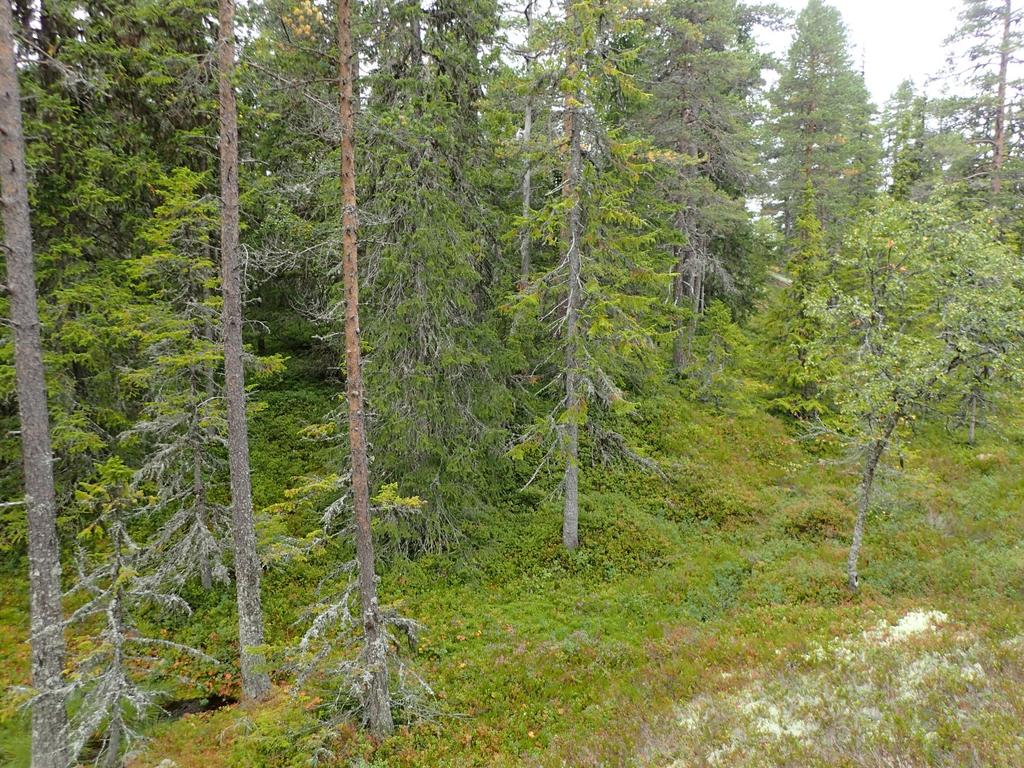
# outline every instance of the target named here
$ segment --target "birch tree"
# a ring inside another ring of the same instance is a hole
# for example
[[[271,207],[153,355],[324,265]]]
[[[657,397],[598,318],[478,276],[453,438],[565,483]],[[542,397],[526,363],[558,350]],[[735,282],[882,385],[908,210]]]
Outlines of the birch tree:
[[[884,197],[851,228],[837,257],[837,268],[827,289],[820,292],[813,307],[823,327],[810,352],[832,372],[826,386],[840,413],[840,434],[848,440],[860,463],[855,520],[847,566],[848,587],[855,592],[860,586],[859,562],[878,474],[885,453],[911,429],[913,423],[943,401],[957,401],[973,382],[958,375],[962,368],[986,361],[990,365],[1020,370],[1019,347],[1024,329],[1019,311],[1024,301],[1021,288],[1024,271],[1012,251],[1001,244],[991,225],[983,220],[963,220],[952,203],[902,204]]]
[[[243,340],[242,335],[242,266],[239,249],[238,133],[236,97],[234,90],[235,53],[234,0],[219,0],[218,67],[219,74],[221,209],[221,273],[225,379],[232,520],[243,692],[247,698],[259,700],[269,695],[270,678],[262,668],[264,658],[255,648],[264,643],[263,613],[260,587],[262,566],[258,552],[252,501],[247,423]]]
[[[65,652],[61,595],[61,565],[56,526],[56,501],[44,365],[36,289],[21,109],[11,4],[0,1],[0,186],[2,193],[6,279],[14,341],[14,361],[24,473],[25,503],[28,520],[31,667],[33,686],[37,694],[32,707],[32,764],[34,768],[63,768],[67,763],[67,721],[62,685]]]

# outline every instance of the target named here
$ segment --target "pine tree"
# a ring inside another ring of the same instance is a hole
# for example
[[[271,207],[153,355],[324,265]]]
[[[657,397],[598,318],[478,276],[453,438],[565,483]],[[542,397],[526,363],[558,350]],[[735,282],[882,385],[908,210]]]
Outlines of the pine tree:
[[[11,5],[3,1],[0,6],[0,181],[1,186],[7,292],[13,329],[14,361],[23,460],[28,536],[32,683],[37,694],[32,707],[32,764],[38,768],[63,768],[67,763],[66,711],[62,685],[65,649],[63,623],[60,553],[56,527],[57,512],[43,354],[37,300],[27,173]]]
[[[377,576],[370,513],[369,470],[361,349],[358,256],[358,222],[355,175],[355,112],[351,0],[339,0],[337,14],[339,108],[341,123],[341,175],[343,246],[343,275],[345,298],[345,350],[349,440],[360,610],[364,640],[363,652],[366,672],[363,694],[365,713],[371,732],[378,736],[390,735],[394,728],[387,661],[388,655],[388,640],[377,596]]]
[[[367,406],[375,476],[428,499],[414,536],[418,551],[438,551],[458,540],[461,512],[487,504],[503,477],[496,467],[505,446],[503,427],[513,404],[504,380],[509,353],[501,343],[498,305],[520,269],[503,240],[508,212],[519,209],[517,169],[504,169],[486,142],[484,118],[480,108],[488,62],[494,61],[498,7],[493,0],[433,4],[428,10],[409,0],[384,0],[359,6],[354,24],[364,31],[355,44],[376,63],[357,84],[361,93],[358,137],[363,309],[367,320],[364,330],[366,385],[372,397]],[[336,213],[336,157],[324,148],[336,146],[337,124],[323,66],[331,46],[324,18],[297,25],[303,44],[298,47],[269,20],[262,67],[288,82],[305,84],[283,93],[271,93],[259,107],[286,116],[287,129],[271,120],[258,131],[268,146],[267,204],[273,205],[274,219],[261,222],[262,248],[293,254],[286,267],[306,316],[313,324],[326,360],[341,352],[342,301],[335,254],[343,239]],[[323,55],[310,56],[310,45]]]
[[[859,204],[873,195],[879,184],[878,162],[880,151],[872,118],[874,113],[862,75],[854,69],[846,28],[838,11],[821,0],[810,0],[796,19],[796,34],[778,83],[770,95],[775,117],[770,126],[773,136],[769,153],[772,191],[785,233],[793,233],[804,189],[809,180],[816,190],[817,216],[828,235],[833,226],[848,221]]]
[[[957,131],[975,148],[966,161],[951,169],[954,175],[969,182],[979,174],[986,182],[992,197],[999,198],[1005,186],[1007,159],[1019,155],[1020,135],[1010,115],[1019,112],[1021,80],[1015,76],[1013,64],[1018,63],[1024,37],[1024,9],[1014,6],[1013,0],[964,0],[960,18],[960,28],[949,38],[951,73],[959,90],[964,84],[973,92],[966,96],[951,97],[945,104],[947,131]],[[1020,171],[1015,169],[1013,180],[1015,185]]]

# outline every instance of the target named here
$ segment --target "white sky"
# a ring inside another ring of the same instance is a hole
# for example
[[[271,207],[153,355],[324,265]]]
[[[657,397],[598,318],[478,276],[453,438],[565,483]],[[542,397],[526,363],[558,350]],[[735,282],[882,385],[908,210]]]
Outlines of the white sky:
[[[863,58],[867,83],[875,103],[881,107],[903,79],[912,78],[918,86],[923,86],[928,77],[942,70],[946,56],[942,42],[955,30],[957,14],[961,6],[960,0],[827,0],[830,4],[839,9],[847,25],[858,66]],[[790,38],[789,33],[771,33],[764,36],[765,42],[774,50],[784,54]],[[797,12],[804,7],[806,0],[774,0],[783,6]]]

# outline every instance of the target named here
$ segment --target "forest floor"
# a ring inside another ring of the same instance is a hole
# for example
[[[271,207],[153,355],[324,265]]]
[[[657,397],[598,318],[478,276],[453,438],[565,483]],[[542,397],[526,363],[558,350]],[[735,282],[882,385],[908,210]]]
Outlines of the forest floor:
[[[449,553],[397,561],[382,574],[382,596],[428,628],[410,662],[436,692],[432,721],[402,726],[395,737],[376,745],[348,726],[318,729],[319,695],[294,691],[282,677],[271,701],[254,709],[234,705],[155,724],[129,765],[216,768],[223,766],[495,766],[1024,766],[1024,464],[1024,426],[1008,408],[972,447],[940,426],[923,427],[891,462],[868,527],[859,596],[847,593],[844,571],[856,469],[832,451],[801,440],[793,427],[755,403],[718,411],[669,389],[642,401],[620,427],[630,444],[660,463],[667,480],[626,464],[584,467],[581,549],[570,555],[560,548],[558,500],[527,492],[472,517],[461,543]],[[256,503],[263,508],[278,500],[293,476],[326,468],[330,454],[295,437],[304,420],[332,403],[330,387],[292,379],[261,393],[274,419],[256,417],[252,432]],[[285,643],[297,633],[298,607],[315,587],[319,574],[295,565],[268,570],[265,602],[271,643]],[[231,589],[196,598],[196,620],[179,636],[230,655]],[[6,638],[25,636],[25,599],[14,574],[4,574],[0,624]],[[0,764],[25,765],[26,716],[6,710],[0,723]],[[23,643],[5,643],[0,653],[2,683],[24,681],[28,648]]]

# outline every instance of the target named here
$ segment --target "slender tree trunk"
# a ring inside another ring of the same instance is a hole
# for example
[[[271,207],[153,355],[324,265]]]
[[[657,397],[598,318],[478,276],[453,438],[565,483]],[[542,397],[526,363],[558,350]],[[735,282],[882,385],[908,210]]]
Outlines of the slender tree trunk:
[[[879,461],[887,446],[895,425],[889,427],[881,438],[877,439],[870,444],[865,458],[859,490],[858,507],[851,546],[848,557],[848,585],[851,591],[857,592],[859,586],[858,560],[862,546],[867,515],[869,510],[875,477]]]
[[[1008,69],[1010,60],[1010,44],[1012,17],[1012,0],[1005,0],[1003,22],[1003,30],[1000,53],[1000,64],[997,91],[997,111],[995,120],[994,152],[992,182],[992,192],[998,195],[1002,188],[1002,171],[1006,154],[1006,126]]]
[[[704,275],[705,265],[698,249],[694,248],[691,252],[691,279],[690,283],[692,312],[689,321],[685,346],[685,350],[682,355],[684,360],[692,358],[693,348],[701,314],[704,308]]]
[[[120,697],[115,702],[107,732],[106,752],[104,762],[105,768],[116,768],[122,764],[120,757],[122,742],[123,723]],[[114,624],[112,628],[114,633],[113,648],[113,666],[119,673],[123,673],[125,664],[124,649],[124,632],[122,611],[123,591],[118,587],[114,593],[110,613]],[[121,573],[123,569],[120,556],[121,552],[120,545],[116,544],[116,550],[117,565],[115,573]]]
[[[524,222],[520,240],[520,290],[525,290],[528,285],[531,268],[531,260],[532,240],[530,228],[531,224],[530,219],[532,211],[531,199],[532,195],[532,173],[531,160],[527,154],[524,164],[522,183],[522,210]],[[523,138],[524,151],[529,152],[532,131],[533,109],[532,103],[528,101],[525,111]]]
[[[374,549],[370,516],[369,475],[360,343],[357,214],[354,153],[355,112],[351,18],[351,0],[338,0],[339,92],[339,109],[342,129],[341,168],[343,246],[343,277],[345,296],[345,326],[347,393],[351,473],[356,531],[358,583],[364,639],[364,660],[367,666],[364,682],[364,700],[369,728],[374,735],[383,736],[393,733],[394,725],[391,706],[387,660],[388,646],[386,631],[378,604]]]
[[[116,768],[122,764],[120,755],[122,738],[122,719],[119,712],[115,712],[108,727],[108,736],[104,761],[105,768]],[[120,708],[120,702],[116,705]]]
[[[202,449],[200,416],[197,402],[199,395],[198,374],[194,367],[190,369],[190,393],[195,411],[189,430],[189,441],[192,451],[193,468],[192,491],[196,518],[206,531],[211,531],[207,515],[207,499],[205,483],[202,468]],[[206,551],[200,553],[199,569],[201,584],[204,590],[210,590],[212,586],[212,567]],[[210,372],[209,364],[203,364],[204,374]]]
[[[205,391],[208,402],[212,402],[217,396],[217,387],[215,377],[215,367],[213,361],[208,361],[203,364],[203,374],[205,382]],[[212,343],[216,342],[215,330],[210,314],[205,314],[203,321],[202,339]],[[203,248],[207,261],[214,264],[213,247],[209,238],[205,238]],[[201,277],[202,288],[199,297],[199,304],[205,307],[210,291]],[[216,428],[212,423],[208,428],[208,433],[212,435],[216,433]],[[262,333],[259,339],[263,338]]]
[[[220,118],[221,244],[225,377],[235,570],[243,692],[246,699],[263,700],[269,694],[270,682],[268,674],[263,669],[264,657],[252,649],[264,643],[264,630],[261,597],[261,564],[258,553],[252,501],[246,414],[242,331],[242,287],[239,240],[238,140],[237,109],[233,81],[235,63],[234,0],[218,0],[219,26],[218,53]]]
[[[31,664],[32,684],[39,696],[32,706],[32,768],[65,768],[67,757],[67,717],[61,692],[65,651],[61,597],[61,570],[56,523],[56,505],[46,389],[36,291],[24,146],[10,2],[0,2],[0,175],[7,282],[13,331],[15,376],[20,423],[28,529]]]
[[[202,454],[197,435],[193,447],[193,493],[195,500],[197,518],[208,532],[210,528],[207,513],[207,505],[206,490],[202,470]],[[204,552],[201,554],[200,569],[200,578],[203,589],[209,591],[212,587],[212,569],[208,553]]]
[[[976,391],[971,394],[969,422],[969,444],[974,446],[976,438],[977,412],[979,393]]]
[[[521,188],[522,200],[522,211],[524,222],[520,242],[520,275],[519,288],[522,292],[528,287],[531,268],[531,256],[532,244],[530,219],[532,211],[531,201],[532,193],[532,163],[529,155],[532,135],[533,113],[533,99],[532,94],[533,82],[528,85],[524,119],[523,136],[524,164]],[[532,20],[533,0],[527,0],[525,11],[527,47],[529,47],[532,36]],[[528,71],[532,76],[532,66],[528,63]]]
[[[566,468],[564,477],[565,497],[563,524],[563,544],[569,551],[578,547],[579,497],[579,459],[578,454],[579,424],[582,414],[582,405],[579,392],[578,325],[582,286],[581,273],[582,206],[581,195],[582,156],[578,102],[574,94],[569,92],[565,99],[564,132],[568,151],[563,193],[570,202],[565,230],[566,238],[567,291],[565,317],[565,401],[567,411],[565,429]],[[566,25],[571,32],[574,28],[573,0],[566,0]],[[566,77],[571,80],[578,75],[580,66],[572,53]]]
[[[111,666],[120,675],[125,674],[125,637],[124,614],[122,610],[124,603],[124,591],[118,586],[111,601],[110,614],[110,628],[113,635],[113,644],[114,657]],[[110,723],[106,728],[106,754],[103,761],[104,768],[116,768],[121,764],[121,744],[124,725],[121,709],[121,697],[120,692],[115,700]],[[114,574],[123,573],[127,564],[122,560],[121,539],[123,532],[121,516],[119,512],[116,521],[117,530],[114,540]]]
[[[682,307],[686,299],[686,290],[687,282],[684,276],[686,268],[687,252],[685,248],[678,246],[672,246],[676,264],[676,272],[673,282],[673,303],[678,308]],[[677,321],[676,330],[673,346],[673,367],[677,376],[682,376],[686,366],[686,357],[685,324],[684,318],[680,317]]]

